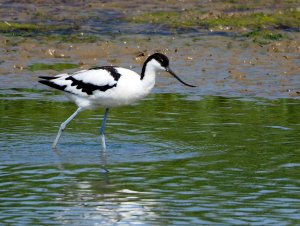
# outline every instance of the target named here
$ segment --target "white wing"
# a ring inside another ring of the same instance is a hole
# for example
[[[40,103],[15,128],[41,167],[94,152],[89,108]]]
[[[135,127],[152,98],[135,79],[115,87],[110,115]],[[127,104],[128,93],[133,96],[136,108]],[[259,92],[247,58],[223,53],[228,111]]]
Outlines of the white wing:
[[[93,95],[93,92],[97,90],[98,91],[104,92],[115,87],[116,87],[117,82],[122,75],[118,71],[119,68],[108,66],[103,67],[93,68],[92,69],[79,71],[72,74],[61,74],[54,77],[40,77],[44,79],[40,81],[40,82],[54,88],[70,93],[81,96],[86,96]]]
[[[77,72],[70,76],[72,77],[78,81],[80,81],[86,84],[91,84],[99,86],[112,85],[114,85],[117,81],[111,74],[108,70],[102,69],[92,69],[88,70],[85,70]]]

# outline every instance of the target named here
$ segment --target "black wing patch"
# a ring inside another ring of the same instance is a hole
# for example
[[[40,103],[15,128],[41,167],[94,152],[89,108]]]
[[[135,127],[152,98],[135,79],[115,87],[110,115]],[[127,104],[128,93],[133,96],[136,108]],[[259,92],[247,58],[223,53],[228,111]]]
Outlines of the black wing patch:
[[[88,69],[91,70],[105,70],[109,72],[112,77],[113,77],[115,81],[118,81],[121,76],[120,72],[119,74],[118,72],[114,66],[102,66],[100,67],[95,67]]]
[[[43,84],[59,90],[65,91],[65,88],[68,86],[66,85],[59,85],[55,83],[51,82],[53,81],[43,80],[39,80],[39,82]]]
[[[79,90],[81,89],[81,91],[87,93],[88,95],[92,95],[95,90],[99,90],[103,92],[107,90],[117,86],[117,83],[113,85],[108,85],[99,86],[94,84],[88,83],[86,83],[80,80],[75,79],[75,78],[71,76],[77,74],[75,72],[64,80],[70,80],[72,81],[71,86],[75,86],[75,88]],[[51,80],[58,78],[54,76],[41,76],[39,77],[45,80],[43,80],[38,81],[41,83],[56,89],[71,93],[73,91],[65,90],[67,87],[67,85],[59,85],[55,83],[56,82]],[[121,74],[117,71],[115,67],[111,66],[103,66],[101,67],[96,67],[88,69],[90,70],[105,70],[109,72],[116,82],[118,81],[121,76]]]
[[[71,80],[72,82],[71,86],[76,86],[76,89],[81,89],[83,93],[84,92],[88,94],[88,95],[92,95],[95,90],[99,90],[103,92],[114,87],[116,87],[117,84],[111,85],[113,86],[108,85],[100,86],[89,83],[85,83],[79,80],[76,80],[74,77],[70,76],[65,80]]]

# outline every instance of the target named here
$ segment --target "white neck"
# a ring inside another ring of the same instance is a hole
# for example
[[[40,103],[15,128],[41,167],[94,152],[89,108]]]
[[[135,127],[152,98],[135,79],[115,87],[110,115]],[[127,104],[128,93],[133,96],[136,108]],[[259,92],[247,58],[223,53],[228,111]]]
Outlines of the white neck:
[[[144,85],[146,89],[151,89],[154,87],[155,83],[156,73],[157,71],[162,69],[161,65],[155,60],[153,58],[152,60],[146,63],[147,64],[143,66],[142,74],[141,76],[142,82]]]

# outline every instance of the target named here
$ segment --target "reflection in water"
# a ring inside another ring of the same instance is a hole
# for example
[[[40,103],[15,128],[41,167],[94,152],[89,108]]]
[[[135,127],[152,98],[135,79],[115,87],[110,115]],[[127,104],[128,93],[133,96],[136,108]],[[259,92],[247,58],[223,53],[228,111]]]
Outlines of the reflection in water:
[[[99,163],[100,174],[104,176],[103,177],[105,184],[107,184],[109,183],[109,179],[108,175],[109,171],[107,168],[107,156],[106,149],[101,148],[99,151],[100,154]],[[60,150],[57,148],[53,149],[52,147],[51,149],[53,153],[57,158],[56,164],[58,169],[62,171],[62,175],[65,170],[65,169],[64,165],[68,164],[71,162],[67,155],[63,155],[61,150]],[[98,157],[96,156],[93,158],[95,159]]]
[[[95,111],[84,112],[67,129],[57,150],[51,150],[51,143],[57,127],[73,106],[65,103],[39,102],[32,100],[1,100],[1,135],[0,198],[0,222],[4,224],[36,224],[40,225],[59,224],[79,225],[140,224],[158,225],[181,224],[288,224],[295,225],[299,223],[299,163],[300,105],[298,100],[265,100],[261,99],[243,100],[219,97],[206,97],[196,101],[187,96],[172,94],[156,94],[138,105],[117,109],[112,114],[107,132],[109,141],[106,153],[102,151],[98,136],[99,116]]]
[[[70,199],[74,205],[63,209],[55,214],[55,218],[58,222],[65,223],[74,223],[74,219],[78,218],[78,215],[85,223],[83,224],[93,224],[96,222],[101,222],[101,225],[106,224],[112,224],[120,222],[127,224],[142,224],[147,219],[158,218],[149,205],[150,200],[139,200],[139,195],[147,195],[147,192],[141,192],[128,189],[122,189],[118,190],[109,180],[109,171],[106,167],[107,161],[107,155],[106,150],[101,149],[100,154],[100,162],[99,166],[102,170],[100,173],[101,177],[94,175],[94,179],[92,181],[84,177],[79,181],[75,181],[69,180],[67,185],[70,189],[65,195],[68,201]],[[74,171],[70,171],[67,157],[63,155],[61,150],[56,149],[52,149],[53,153],[59,160],[56,164],[58,172],[60,172],[60,177],[68,178],[70,174],[85,174],[88,169],[94,173],[98,171],[97,166],[82,167],[82,169],[73,169]],[[55,200],[61,203],[61,196]],[[154,200],[150,202],[156,202]]]
[[[83,221],[85,225],[98,223],[102,225],[109,224],[120,223],[128,225],[131,224],[144,224],[145,220],[147,219],[151,220],[157,218],[157,216],[152,210],[148,202],[145,202],[138,200],[139,192],[134,191],[130,190],[124,190],[116,191],[112,194],[102,194],[95,197],[91,197],[95,191],[89,190],[87,184],[82,184],[78,187],[82,186],[85,188],[78,192],[74,198],[74,202],[81,203],[77,206],[73,206],[69,208],[65,208],[62,212],[58,213],[56,217],[60,222],[69,223],[75,223],[74,219],[78,219],[78,216]]]

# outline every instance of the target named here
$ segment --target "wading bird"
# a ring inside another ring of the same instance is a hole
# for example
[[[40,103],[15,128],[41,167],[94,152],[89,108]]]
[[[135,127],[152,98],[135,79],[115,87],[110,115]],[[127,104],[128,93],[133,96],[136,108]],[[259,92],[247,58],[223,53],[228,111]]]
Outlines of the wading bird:
[[[155,84],[156,71],[165,71],[169,73],[184,85],[191,87],[196,87],[183,81],[169,68],[169,59],[164,55],[160,53],[155,53],[148,57],[144,63],[140,75],[133,71],[125,68],[114,66],[109,66],[95,67],[87,70],[83,70],[70,74],[62,74],[54,76],[40,76],[41,80],[39,82],[56,89],[64,91],[67,96],[78,105],[77,110],[65,121],[61,124],[57,135],[52,146],[55,149],[61,135],[65,128],[78,113],[85,109],[94,109],[98,107],[105,107],[105,112],[100,131],[103,147],[105,150],[106,146],[104,132],[109,110],[111,108],[131,104],[136,101],[145,97],[151,91]]]

